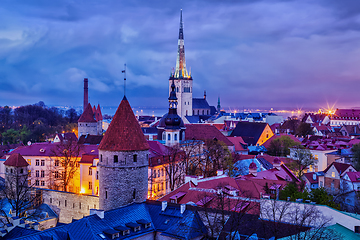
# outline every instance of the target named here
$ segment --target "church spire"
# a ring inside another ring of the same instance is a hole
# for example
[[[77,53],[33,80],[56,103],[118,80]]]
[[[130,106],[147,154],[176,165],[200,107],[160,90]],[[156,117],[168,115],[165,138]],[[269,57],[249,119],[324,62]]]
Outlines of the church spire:
[[[178,47],[177,58],[175,74],[175,78],[188,78],[190,77],[187,72],[186,67],[185,59],[184,40],[183,28],[182,15],[182,10],[181,8],[180,15],[180,23],[179,32]]]

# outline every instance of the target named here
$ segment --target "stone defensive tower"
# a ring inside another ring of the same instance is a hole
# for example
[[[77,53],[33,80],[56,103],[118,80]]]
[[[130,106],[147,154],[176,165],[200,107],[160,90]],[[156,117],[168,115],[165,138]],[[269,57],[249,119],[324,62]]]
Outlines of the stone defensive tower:
[[[125,96],[119,106],[108,129],[105,134],[99,146],[99,192],[100,208],[106,211],[112,209],[134,202],[141,202],[146,200],[148,189],[148,164],[149,146],[131,108],[131,107]]]

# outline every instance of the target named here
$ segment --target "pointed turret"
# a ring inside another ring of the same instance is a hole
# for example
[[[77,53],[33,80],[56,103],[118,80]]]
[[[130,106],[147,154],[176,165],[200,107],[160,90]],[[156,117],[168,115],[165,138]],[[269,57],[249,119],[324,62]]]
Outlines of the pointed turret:
[[[79,122],[96,122],[95,116],[94,115],[93,108],[92,108],[90,103],[88,103],[87,107],[86,107],[84,112],[83,113],[80,117],[78,121]]]
[[[96,120],[99,121],[103,120],[101,109],[99,103],[96,110]]]
[[[126,97],[124,97],[119,106],[104,136],[99,146],[99,150],[120,151],[131,151],[148,150],[149,146],[137,120]]]

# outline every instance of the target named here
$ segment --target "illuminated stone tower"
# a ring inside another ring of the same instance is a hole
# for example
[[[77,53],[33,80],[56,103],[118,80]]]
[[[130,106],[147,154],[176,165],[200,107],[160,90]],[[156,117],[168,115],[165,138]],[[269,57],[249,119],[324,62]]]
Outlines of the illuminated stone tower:
[[[113,209],[135,202],[141,202],[146,200],[148,188],[148,164],[149,146],[126,97],[124,97],[119,106],[99,146],[99,161],[98,165],[99,171],[99,198],[100,208],[105,211]]]
[[[172,91],[171,87],[173,79],[175,84],[176,95],[178,102],[177,112],[183,120],[185,116],[193,116],[192,105],[192,92],[193,80],[190,73],[189,75],[186,68],[185,56],[184,41],[183,27],[182,16],[182,9],[180,15],[180,25],[179,32],[178,47],[176,67],[175,72],[172,72],[169,81],[169,95]]]

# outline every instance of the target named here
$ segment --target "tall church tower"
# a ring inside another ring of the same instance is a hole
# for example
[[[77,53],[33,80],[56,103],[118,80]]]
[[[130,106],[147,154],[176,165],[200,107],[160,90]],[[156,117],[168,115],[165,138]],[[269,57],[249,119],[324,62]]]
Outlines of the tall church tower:
[[[100,208],[106,211],[112,209],[134,202],[141,202],[146,200],[148,189],[148,164],[149,146],[128,101],[125,96],[119,106],[98,148],[99,150],[99,194]]]
[[[182,9],[180,15],[180,25],[179,32],[178,47],[176,67],[175,72],[172,72],[169,81],[169,95],[172,90],[171,88],[172,82],[174,79],[176,94],[178,101],[177,112],[183,120],[185,116],[193,116],[192,105],[192,94],[193,80],[190,73],[189,75],[186,68],[185,56],[184,41],[183,27],[182,16]]]

